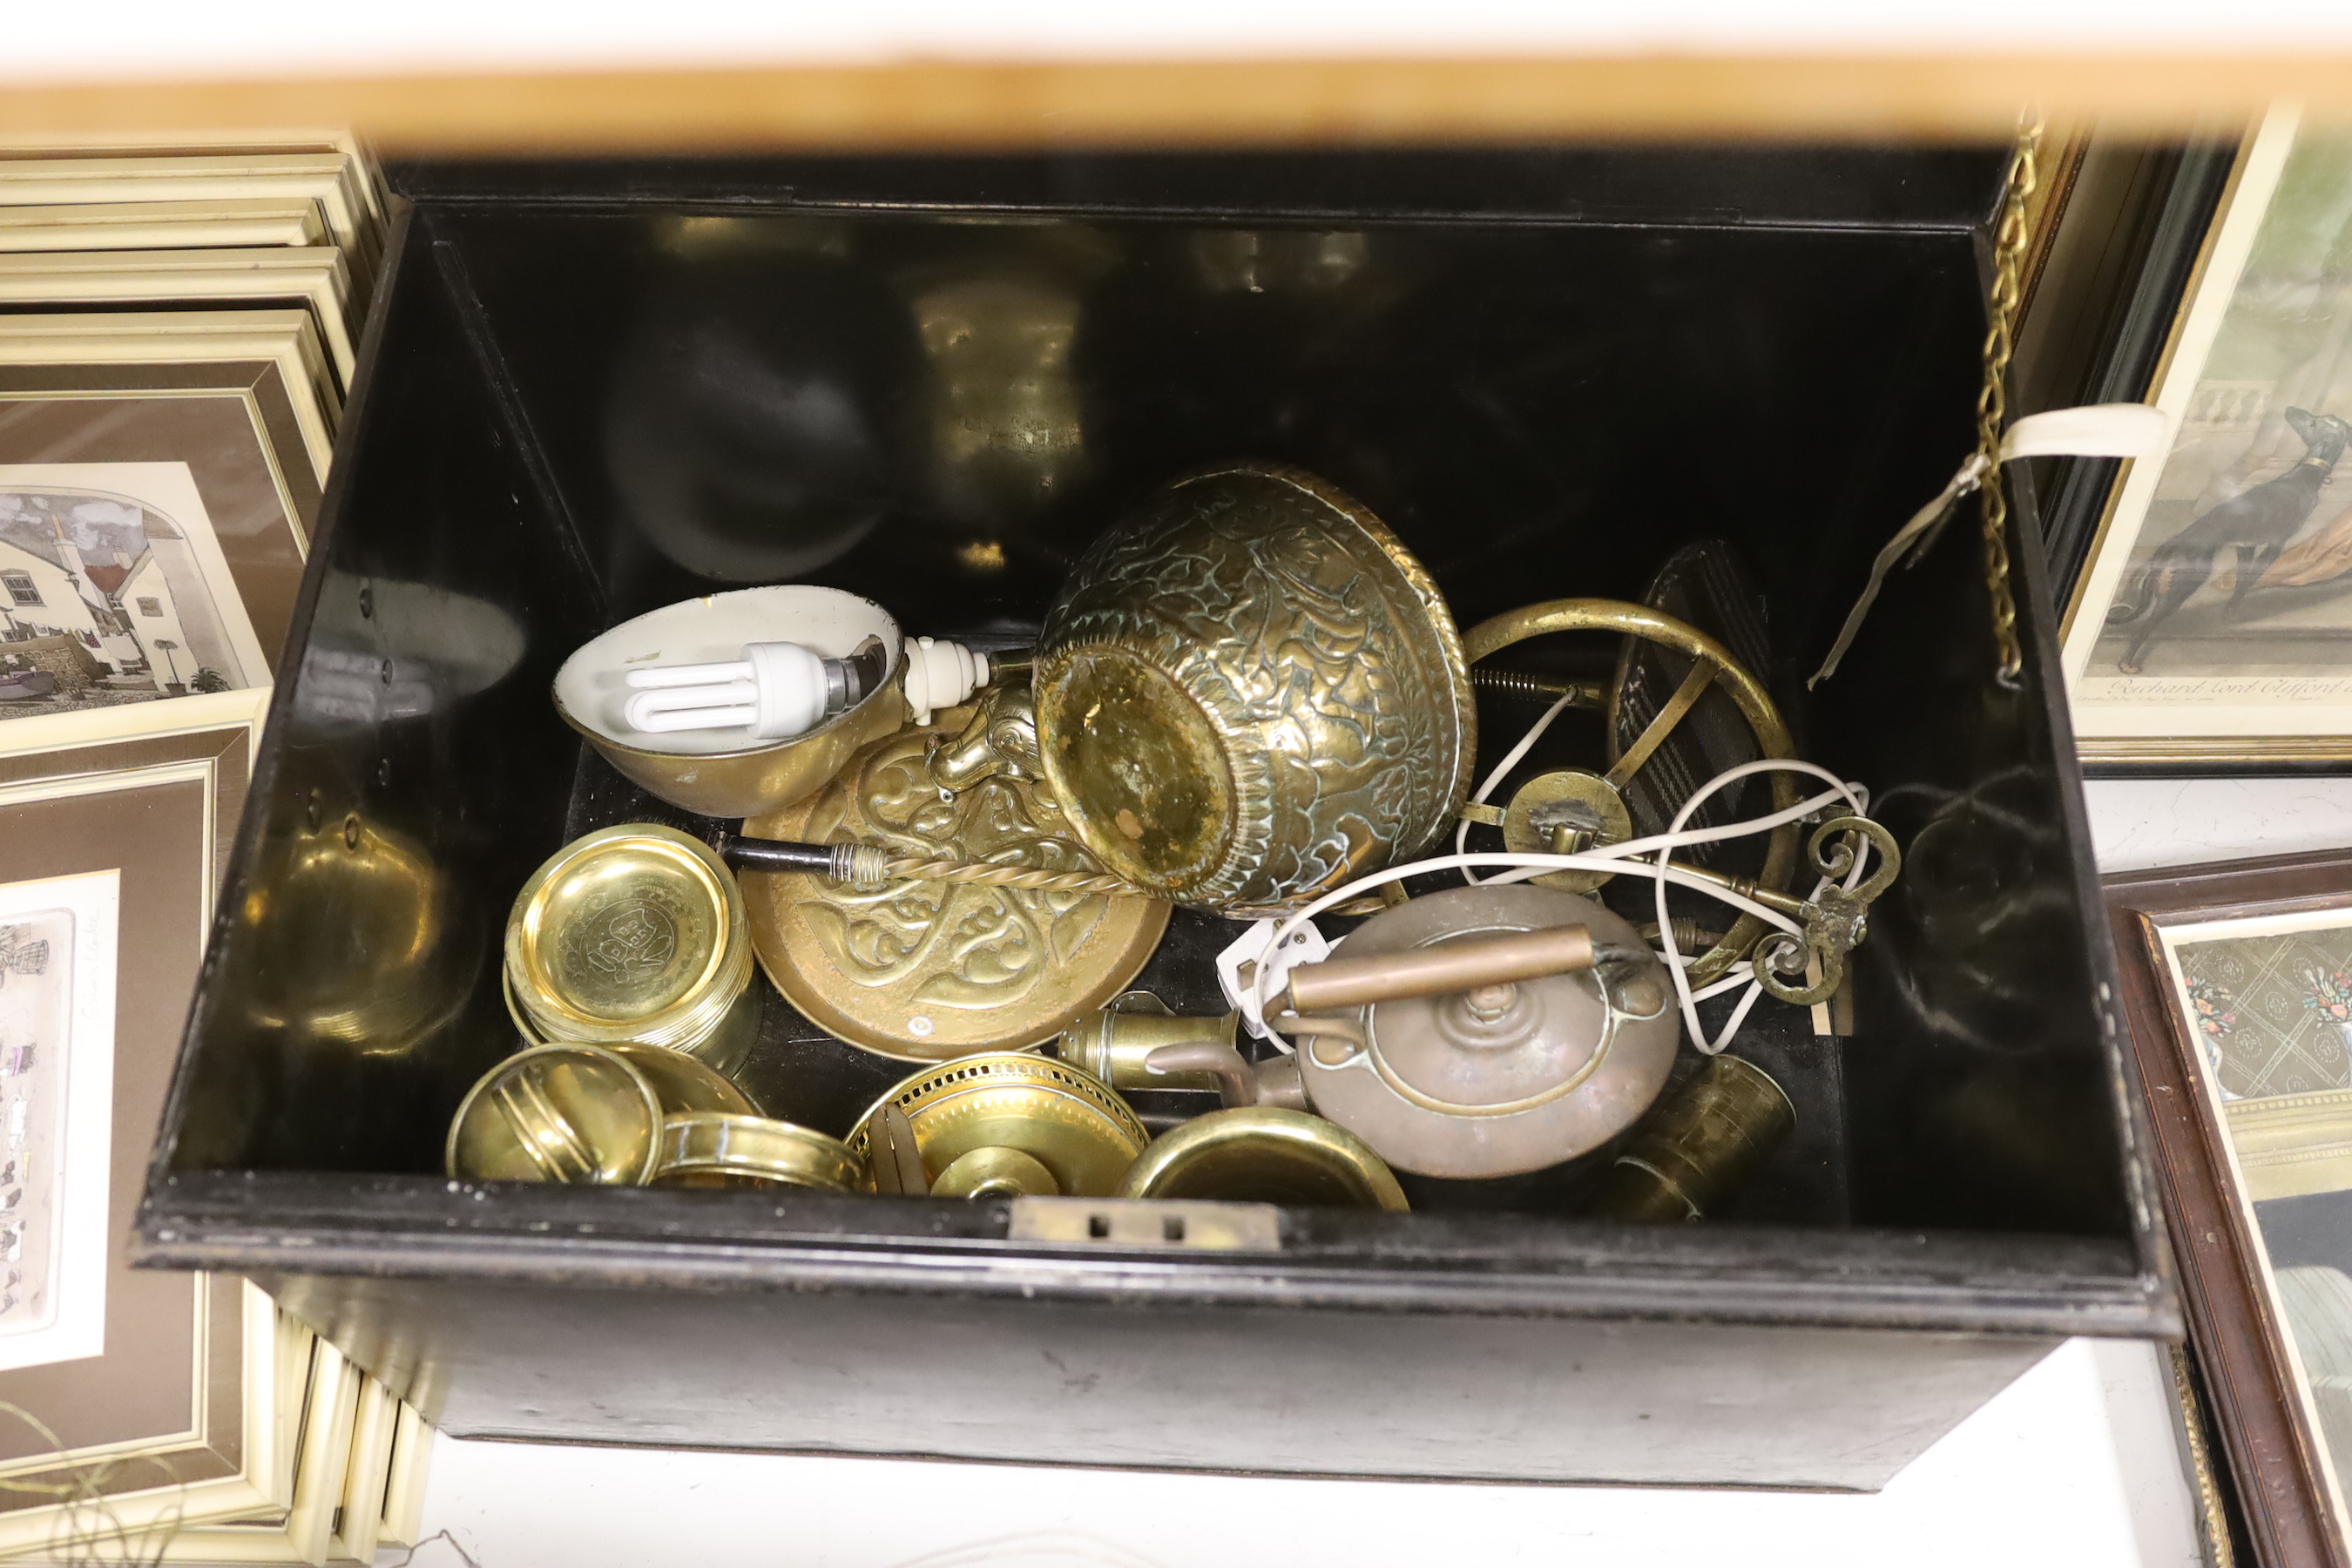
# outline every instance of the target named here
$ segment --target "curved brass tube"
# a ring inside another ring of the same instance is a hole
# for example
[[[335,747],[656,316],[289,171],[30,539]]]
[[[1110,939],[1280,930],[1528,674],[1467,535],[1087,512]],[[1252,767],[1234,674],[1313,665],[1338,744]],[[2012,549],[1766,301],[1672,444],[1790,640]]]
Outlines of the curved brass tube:
[[[1498,615],[1468,629],[1463,636],[1466,658],[1473,665],[1496,651],[1532,637],[1562,632],[1601,631],[1642,637],[1715,665],[1715,682],[1734,702],[1755,733],[1765,758],[1794,760],[1793,742],[1765,688],[1719,642],[1685,623],[1645,605],[1601,598],[1567,598],[1531,605]],[[1696,986],[1725,974],[1769,928],[1754,915],[1742,915],[1720,942],[1693,963],[1688,975]],[[1783,892],[1798,859],[1800,824],[1789,823],[1772,830],[1759,885]],[[1794,805],[1801,799],[1793,773],[1775,773],[1769,776],[1775,811]]]

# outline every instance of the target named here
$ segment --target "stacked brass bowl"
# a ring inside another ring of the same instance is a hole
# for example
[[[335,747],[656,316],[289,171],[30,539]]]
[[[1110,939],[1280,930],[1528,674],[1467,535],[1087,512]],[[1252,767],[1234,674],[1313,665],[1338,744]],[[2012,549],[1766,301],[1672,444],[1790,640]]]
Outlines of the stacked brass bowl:
[[[729,1076],[747,1056],[758,1021],[749,926],[733,873],[701,842],[665,826],[635,823],[595,831],[566,846],[536,871],[517,899],[506,931],[504,975],[509,1010],[527,1045],[475,1083],[453,1119],[444,1153],[448,1173],[463,1179],[540,1181],[597,1184],[788,1185],[846,1192],[866,1184],[863,1163],[835,1138],[770,1118]]]
[[[498,1065],[473,1086],[453,1119],[444,1154],[448,1173],[466,1180],[510,1180],[608,1185],[785,1185],[845,1192],[866,1185],[865,1163],[838,1141],[804,1128],[765,1118],[740,1088],[693,1058],[667,1047],[630,1043],[565,1043],[526,1047]]]
[[[542,1042],[634,1042],[685,1051],[726,1074],[740,1065],[757,1028],[757,1005],[748,990],[754,964],[749,926],[735,877],[706,845],[676,829],[655,824],[630,824],[592,832],[567,846],[541,868],[519,894],[507,927],[504,975],[514,1021],[526,1038]]]

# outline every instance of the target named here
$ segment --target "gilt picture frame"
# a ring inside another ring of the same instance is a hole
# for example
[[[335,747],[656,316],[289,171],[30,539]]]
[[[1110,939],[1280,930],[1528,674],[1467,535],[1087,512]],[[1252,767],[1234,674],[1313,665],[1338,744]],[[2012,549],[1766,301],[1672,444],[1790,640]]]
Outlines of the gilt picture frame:
[[[2352,135],[2305,127],[2291,105],[2273,110],[2242,146],[2175,318],[2147,399],[2168,416],[2171,441],[2162,457],[2121,465],[2063,613],[2063,658],[2074,729],[2084,764],[2103,772],[2186,773],[2352,767]]]
[[[0,1552],[37,1550],[94,1533],[144,1532],[163,1521],[274,1515],[292,1507],[295,1469],[285,1407],[312,1354],[265,1294],[236,1278],[131,1270],[123,1248],[213,910],[214,899],[246,793],[265,690],[131,710],[146,724],[142,731],[0,760],[0,875],[29,910],[69,909],[89,922],[115,910],[111,1018],[76,1018],[76,1027],[110,1027],[109,1118],[101,1199],[91,1216],[105,1270],[101,1331],[89,1354],[0,1370]],[[102,878],[116,896],[73,905],[59,889]],[[19,935],[9,964],[8,985],[34,977]]]

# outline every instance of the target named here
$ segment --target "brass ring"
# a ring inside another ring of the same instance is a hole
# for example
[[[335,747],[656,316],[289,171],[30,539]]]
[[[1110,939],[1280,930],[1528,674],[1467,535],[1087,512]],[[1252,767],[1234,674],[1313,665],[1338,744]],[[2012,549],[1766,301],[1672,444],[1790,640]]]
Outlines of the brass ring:
[[[1503,648],[1538,636],[1573,631],[1609,631],[1657,642],[1716,666],[1716,682],[1741,710],[1768,760],[1796,760],[1791,738],[1764,687],[1722,644],[1685,623],[1644,605],[1601,598],[1568,598],[1539,603],[1503,613],[1472,627],[1463,637],[1466,657],[1473,665]],[[1768,929],[1768,921],[1744,913],[1716,946],[1692,963],[1687,978],[1701,985],[1724,974]],[[1799,826],[1786,822],[1772,829],[1759,886],[1782,892],[1799,857]],[[1770,776],[1775,811],[1795,806],[1801,798],[1791,773],[1776,770]]]

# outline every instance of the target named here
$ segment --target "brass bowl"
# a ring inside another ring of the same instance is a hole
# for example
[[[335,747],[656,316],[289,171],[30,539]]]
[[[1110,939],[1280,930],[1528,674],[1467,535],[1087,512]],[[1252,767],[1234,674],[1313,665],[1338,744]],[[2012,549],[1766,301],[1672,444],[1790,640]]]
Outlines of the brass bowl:
[[[870,1184],[865,1161],[838,1140],[794,1124],[758,1116],[720,1111],[699,1111],[668,1117],[662,1125],[653,1183],[668,1185],[785,1185],[838,1192],[856,1191]]]
[[[1154,1142],[1126,1173],[1116,1194],[1120,1197],[1255,1202],[1303,1206],[1332,1206],[1405,1212],[1411,1205],[1391,1170],[1368,1146],[1343,1129],[1319,1117],[1291,1110],[1264,1106],[1224,1110],[1192,1120]]]
[[[655,796],[694,814],[738,819],[779,808],[806,795],[833,776],[857,749],[898,730],[909,717],[903,691],[905,666],[900,628],[882,607],[856,595],[813,585],[792,584],[725,593],[671,605],[624,623],[576,650],[558,672],[551,696],[558,713],[618,771]],[[882,686],[850,709],[802,735],[741,747],[722,735],[664,735],[660,748],[625,725],[620,715],[625,667],[657,659],[665,664],[733,661],[748,641],[796,640],[825,658],[846,658],[868,637],[879,637],[890,650],[890,666]]]
[[[877,1118],[885,1105],[895,1104],[908,1117],[928,1182],[936,1182],[954,1163],[976,1150],[1003,1148],[1024,1152],[1048,1171],[1062,1195],[1110,1196],[1123,1173],[1150,1142],[1150,1133],[1123,1099],[1097,1079],[1062,1062],[1022,1053],[1005,1052],[967,1058],[912,1075],[887,1092],[864,1115],[847,1144],[862,1160],[868,1155]]]
[[[643,1185],[654,1173],[664,1107],[647,1079],[615,1051],[585,1043],[531,1047],[507,1058],[476,1082],[453,1116],[445,1148],[445,1169],[457,1179]]]
[[[1467,795],[1475,750],[1475,709],[1460,634],[1428,574],[1374,515],[1335,488],[1297,470],[1245,464],[1179,479],[1094,542],[1044,625],[1034,686],[1043,767],[1078,837],[1110,869],[1152,893],[1191,907],[1234,914],[1274,913],[1426,847],[1453,822]]]
[[[756,1025],[756,1000],[748,994],[753,962],[743,903],[733,875],[706,845],[676,829],[652,823],[603,828],[572,842],[540,868],[519,894],[507,924],[503,973],[516,1022],[527,1037],[540,1041],[640,1042],[691,1052],[723,1073],[740,1064]]]

